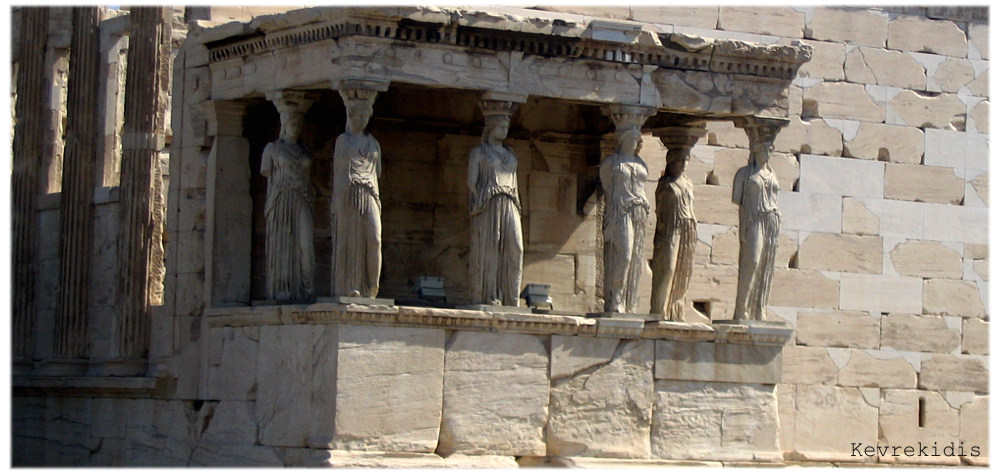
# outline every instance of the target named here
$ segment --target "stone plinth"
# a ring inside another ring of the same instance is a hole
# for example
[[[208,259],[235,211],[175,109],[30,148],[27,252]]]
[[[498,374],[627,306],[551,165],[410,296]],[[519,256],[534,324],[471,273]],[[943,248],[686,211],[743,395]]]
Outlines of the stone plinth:
[[[574,315],[545,315],[417,307],[322,302],[307,304],[207,309],[209,343],[206,389],[208,397],[219,402],[227,417],[239,415],[252,437],[206,439],[197,449],[201,463],[243,460],[237,453],[302,458],[296,465],[341,465],[341,456],[327,460],[325,454],[341,450],[348,459],[361,451],[394,456],[458,457],[593,457],[619,459],[711,459],[713,449],[725,460],[748,461],[775,460],[777,419],[775,386],[780,380],[782,343],[790,337],[790,330],[775,322],[741,322],[706,325],[618,315],[595,319]],[[700,442],[688,448],[680,446],[673,426],[682,422],[691,425]],[[713,407],[711,418],[693,418],[689,415]]]

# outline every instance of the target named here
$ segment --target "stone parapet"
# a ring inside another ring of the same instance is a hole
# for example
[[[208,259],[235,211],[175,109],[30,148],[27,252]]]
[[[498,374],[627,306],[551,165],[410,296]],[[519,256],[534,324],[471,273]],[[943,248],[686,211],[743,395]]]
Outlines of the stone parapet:
[[[211,328],[303,324],[348,324],[491,332],[660,340],[695,341],[766,346],[781,346],[792,338],[792,329],[782,322],[734,321],[720,321],[711,325],[706,324],[647,319],[608,317],[589,318],[582,315],[532,313],[530,308],[522,308],[519,314],[506,309],[499,311],[487,311],[423,307],[347,304],[322,302],[311,304],[213,308],[205,310],[206,321]]]

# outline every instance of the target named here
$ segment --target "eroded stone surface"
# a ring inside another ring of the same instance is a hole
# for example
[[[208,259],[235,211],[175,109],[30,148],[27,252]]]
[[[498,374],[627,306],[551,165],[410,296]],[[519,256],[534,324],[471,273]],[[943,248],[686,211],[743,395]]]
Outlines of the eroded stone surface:
[[[907,127],[863,122],[859,126],[858,130],[852,139],[844,141],[844,155],[849,157],[887,161],[895,163],[906,163],[919,164],[923,155],[925,142],[923,131],[917,127]]]
[[[796,38],[801,38],[805,21],[803,13],[789,7],[780,7],[765,9],[754,7],[728,7],[724,6],[720,8],[718,27],[720,29]]]
[[[985,134],[989,134],[989,101],[984,100],[975,105],[968,113],[969,123],[972,124],[968,129],[979,133]]]
[[[825,348],[817,348],[802,346],[789,346],[784,349],[782,357],[782,383],[813,385],[835,385],[838,380],[838,369]]]
[[[863,350],[850,350],[850,358],[845,366],[840,369],[838,385],[848,387],[904,388],[915,388],[917,379],[916,372],[910,364],[902,358],[886,359],[875,358]]]
[[[840,287],[838,283],[817,271],[805,270],[776,268],[771,292],[770,304],[778,306],[824,308],[836,308],[840,299]]]
[[[799,311],[797,317],[797,340],[799,344],[820,347],[836,347],[877,349],[879,347],[880,319],[863,312],[829,311],[825,312],[815,311]]]
[[[312,395],[312,350],[315,339],[314,326],[309,325],[262,326],[260,333],[259,352],[257,356],[257,404],[255,413],[259,429],[258,441],[263,445],[298,447],[306,447],[312,419],[310,399]]]
[[[940,89],[945,92],[957,93],[975,79],[975,71],[972,65],[968,60],[955,58],[948,58],[939,64],[933,78]]]
[[[840,42],[875,47],[885,47],[888,32],[888,17],[883,13],[870,10],[863,10],[828,8],[817,8],[814,12],[811,20],[807,24],[807,38]]]
[[[912,315],[890,314],[882,318],[882,347],[888,347],[898,350],[937,353],[950,353],[958,349],[961,344],[961,336],[958,329],[951,329],[943,317],[932,315]]]
[[[922,389],[988,392],[988,369],[982,360],[977,357],[952,355],[935,355],[929,360],[922,362],[917,386]]]
[[[650,458],[649,437],[653,403],[653,341],[602,339],[590,339],[614,341],[617,347],[609,362],[585,369],[567,378],[553,378],[550,396],[549,418],[545,433],[548,455],[626,458]]]
[[[845,461],[864,462],[865,458],[851,457],[851,444],[876,445],[878,438],[878,408],[870,404],[864,397],[859,389],[830,386],[814,386],[798,385],[796,396],[795,452],[809,460]],[[821,428],[829,428],[832,421],[836,421],[837,430],[817,430]]]
[[[732,460],[772,460],[778,457],[778,416],[774,385],[657,381],[652,430],[652,453],[655,458],[676,459]]]
[[[887,46],[892,49],[917,52],[926,52],[958,57],[966,57],[968,50],[966,35],[954,22],[930,20],[913,16],[901,16],[891,21],[888,26],[888,37]]]
[[[864,235],[879,235],[880,222],[879,217],[870,211],[865,205],[853,198],[845,197],[843,200],[842,221],[843,233],[859,234]]]
[[[889,254],[894,267],[900,275],[929,278],[939,278],[960,279],[962,275],[962,256],[956,251],[938,242],[924,241],[907,241],[896,246]]]
[[[947,93],[934,96],[923,95],[911,90],[904,90],[888,101],[888,109],[894,113],[885,119],[888,124],[911,126],[915,127],[960,130],[964,129],[966,106],[956,95]]]
[[[921,165],[895,164],[886,164],[885,173],[885,198],[888,199],[951,204],[961,204],[965,194],[965,180],[955,174],[954,168],[946,167],[937,167]]]
[[[925,69],[910,55],[903,52],[867,47],[858,47],[846,55],[845,69],[847,81],[869,84],[873,84],[914,89],[923,89],[926,83]]]
[[[656,344],[656,354],[655,377],[659,379],[687,381],[750,383],[774,384],[780,381],[781,369],[781,347],[718,343],[712,342],[693,342],[658,340]]]
[[[968,318],[963,319],[962,334],[962,352],[969,354],[985,355],[989,354],[989,323],[980,318]]]
[[[358,450],[377,450],[415,452],[433,452],[436,447],[441,418],[442,385],[444,368],[444,330],[400,327],[377,327],[342,325],[340,329],[336,366],[336,384],[326,390],[335,393],[335,429],[332,448]],[[316,429],[309,445],[322,447],[324,435]],[[317,371],[313,378],[320,380],[330,378],[329,374]],[[319,363],[317,369],[330,367]]]
[[[812,233],[799,246],[798,263],[800,269],[879,274],[882,270],[882,237],[860,236],[820,233]]]
[[[929,448],[925,457],[915,451],[918,444],[931,445],[936,441],[940,449],[959,438],[959,412],[948,405],[938,392],[890,389],[885,391],[879,410],[879,429],[882,439],[889,445],[912,446],[916,448],[909,454],[902,450],[895,453],[890,452],[884,457],[879,454],[879,461],[887,463],[908,463],[959,464],[958,457],[934,456]]]
[[[445,364],[443,417],[437,453],[446,454],[458,453],[480,455],[494,454],[513,455],[545,455],[544,427],[548,414],[549,393],[548,354],[539,337],[531,335],[486,333],[457,331],[448,343]]]
[[[923,314],[971,317],[982,317],[986,314],[984,305],[976,282],[946,279],[930,279],[923,282]]]
[[[961,406],[959,415],[960,419],[959,438],[970,453],[969,457],[963,457],[966,461],[978,465],[982,465],[989,461],[989,396],[976,396],[974,400]],[[979,447],[979,456],[972,456],[972,447]]]
[[[848,119],[879,123],[886,119],[885,107],[875,102],[867,93],[864,85],[841,82],[825,82],[805,89],[803,93],[803,115],[833,119]]]

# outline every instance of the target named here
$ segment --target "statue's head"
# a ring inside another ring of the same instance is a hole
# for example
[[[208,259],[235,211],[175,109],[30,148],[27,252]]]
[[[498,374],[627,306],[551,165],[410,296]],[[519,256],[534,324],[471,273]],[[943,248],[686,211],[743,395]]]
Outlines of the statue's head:
[[[517,107],[517,103],[509,101],[493,100],[480,100],[480,109],[484,117],[485,124],[482,137],[483,143],[499,143],[505,140],[509,131],[510,119]]]
[[[482,138],[483,142],[496,143],[502,143],[507,137],[509,131],[510,121],[509,117],[504,115],[486,116],[484,129]]]
[[[355,100],[349,102],[347,106],[347,122],[346,126],[347,130],[353,133],[359,134],[363,133],[368,124],[373,112],[371,104],[367,101],[361,100]]]
[[[667,174],[675,178],[680,177],[686,169],[686,166],[690,157],[690,150],[683,148],[673,148],[668,151],[666,158],[667,166],[666,168]]]
[[[637,128],[630,127],[618,132],[616,137],[618,145],[617,151],[620,153],[632,155],[638,155],[641,149],[642,143],[642,138],[641,131]]]
[[[774,134],[764,134],[751,144],[750,149],[750,158],[752,163],[755,163],[759,166],[763,166],[767,164],[774,147]]]
[[[294,142],[298,140],[300,134],[305,120],[305,114],[312,102],[306,97],[306,93],[299,91],[282,91],[270,97],[280,116],[280,136],[285,140]]]
[[[345,86],[338,90],[344,102],[347,116],[346,128],[348,132],[359,134],[363,133],[373,113],[373,105],[377,92],[376,90],[362,87]]]
[[[283,139],[290,141],[297,141],[301,132],[304,121],[305,114],[302,112],[293,110],[280,113],[281,126],[281,130],[280,134]]]

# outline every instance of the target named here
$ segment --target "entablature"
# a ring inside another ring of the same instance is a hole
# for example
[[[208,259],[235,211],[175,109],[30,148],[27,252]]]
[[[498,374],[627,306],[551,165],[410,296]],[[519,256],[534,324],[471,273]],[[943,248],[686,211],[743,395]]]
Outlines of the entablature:
[[[601,103],[629,103],[685,113],[725,118],[746,115],[787,116],[787,88],[801,65],[811,59],[811,47],[794,41],[792,45],[766,45],[740,41],[705,38],[658,30],[654,25],[504,8],[488,11],[455,8],[406,7],[394,8],[350,8],[320,7],[255,18],[240,29],[228,24],[216,28],[228,34],[222,37],[204,30],[188,37],[205,43],[212,73],[212,99],[232,99],[263,94],[277,89],[326,87],[342,79],[369,79],[426,86],[484,90]]]

